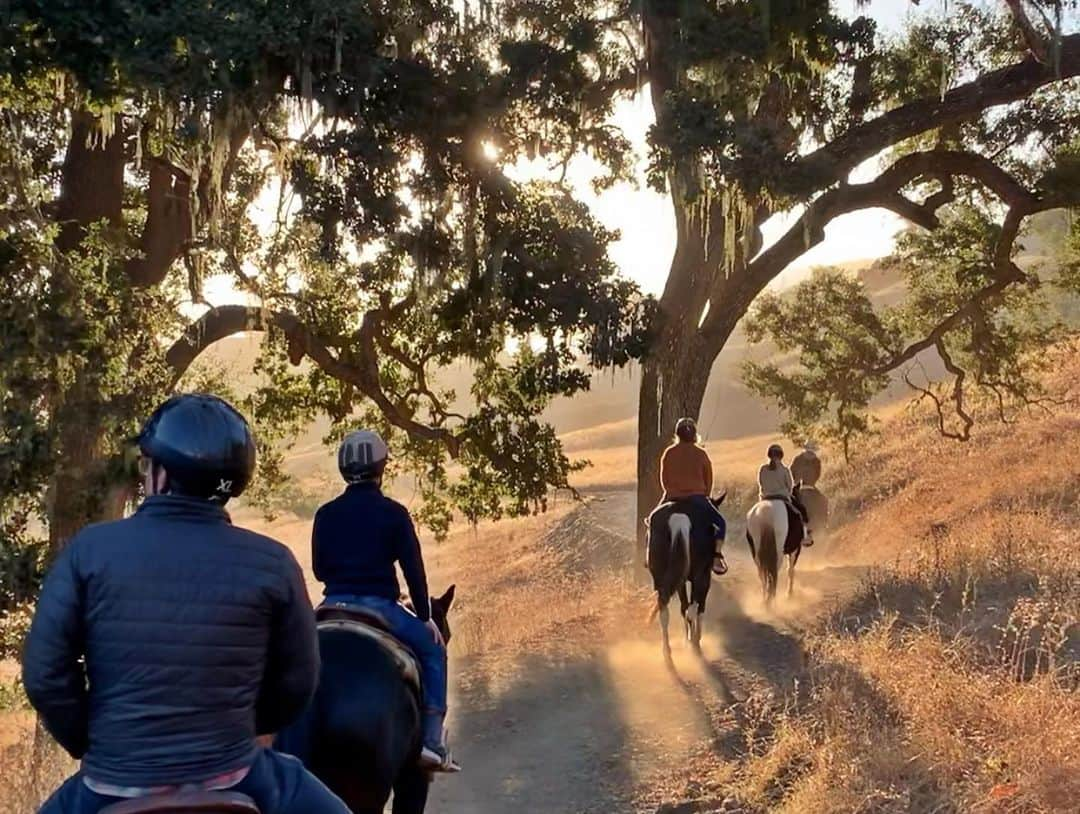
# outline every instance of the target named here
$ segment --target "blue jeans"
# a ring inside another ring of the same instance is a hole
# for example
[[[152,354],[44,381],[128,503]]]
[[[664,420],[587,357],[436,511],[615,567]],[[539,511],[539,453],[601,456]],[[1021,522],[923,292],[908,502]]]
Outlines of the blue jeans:
[[[719,530],[717,534],[718,539],[723,540],[726,536],[726,521],[720,511],[706,495],[695,495],[685,498],[669,499],[669,502],[687,502],[706,510],[713,515]],[[650,513],[650,520],[655,513],[659,506]]]
[[[442,741],[442,721],[447,709],[447,650],[435,641],[426,623],[420,620],[397,602],[383,597],[342,594],[326,596],[324,604],[340,603],[358,606],[377,614],[385,621],[391,633],[416,654],[421,669],[425,725],[425,743],[430,746]],[[437,735],[433,718],[437,718]]]
[[[297,758],[262,748],[257,755],[247,776],[230,790],[248,795],[254,800],[262,814],[350,814],[349,810],[341,800],[304,768]],[[80,773],[75,773],[41,807],[38,814],[95,814],[108,805],[122,801],[122,799],[98,794],[87,787]]]

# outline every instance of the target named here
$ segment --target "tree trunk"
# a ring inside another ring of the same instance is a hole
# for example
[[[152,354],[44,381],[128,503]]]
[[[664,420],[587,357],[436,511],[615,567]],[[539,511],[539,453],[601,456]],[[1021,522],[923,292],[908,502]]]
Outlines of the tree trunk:
[[[72,114],[71,133],[65,153],[57,215],[61,228],[55,245],[64,254],[78,247],[89,225],[104,220],[114,227],[122,226],[125,159],[125,135],[123,117],[116,116],[114,130],[103,144],[97,117],[84,111],[77,111]]]
[[[94,371],[79,373],[64,391],[52,395],[50,409],[56,440],[56,465],[47,489],[46,502],[50,551],[55,555],[80,528],[91,522],[120,517],[124,503],[110,485],[110,476],[101,411],[106,408],[93,383]],[[97,117],[85,111],[76,111],[72,113],[71,132],[63,165],[58,210],[61,229],[56,241],[56,248],[65,255],[78,249],[90,225],[103,221],[115,228],[122,228],[126,136],[123,117],[116,116],[112,133],[106,138],[100,130]],[[75,285],[62,262],[56,269],[54,284],[61,290]]]
[[[748,257],[760,249],[760,229],[738,212],[729,212],[738,241],[729,241],[724,207],[711,201],[701,188],[701,168],[686,160],[671,168],[667,180],[676,223],[676,247],[654,325],[654,341],[644,361],[639,399],[637,482],[638,541],[644,541],[643,518],[654,508],[660,495],[659,459],[679,417],[698,419],[713,363],[758,291],[755,283],[739,277]],[[680,62],[681,35],[680,5],[666,0],[648,0],[642,5],[651,98],[658,125],[668,125],[671,114],[669,94],[680,87],[683,67]]]
[[[637,460],[637,541],[643,545],[645,533],[643,520],[656,505],[660,497],[659,462],[663,450],[673,437],[674,427],[679,418],[688,417],[698,420],[713,364],[748,306],[747,295],[736,285],[718,287],[715,275],[721,262],[709,252],[718,250],[715,234],[707,236],[708,227],[682,215],[679,241],[665,290],[660,302],[656,339],[643,362],[639,401]],[[709,329],[705,332],[699,323],[708,304]],[[710,228],[723,229],[715,217]]]
[[[55,554],[82,528],[89,523],[121,518],[128,496],[127,484],[118,482],[110,471],[110,461],[105,452],[105,440],[100,422],[81,422],[60,419],[64,422],[58,434],[56,469],[49,483],[46,501],[50,552]]]
[[[678,347],[669,347],[651,354],[644,363],[639,403],[637,458],[637,513],[639,521],[643,520],[657,504],[661,495],[659,476],[659,462],[661,454],[673,437],[675,423],[683,416],[697,419],[708,382],[711,360],[699,354],[683,354]],[[643,521],[638,522],[638,541],[643,545],[645,531]]]

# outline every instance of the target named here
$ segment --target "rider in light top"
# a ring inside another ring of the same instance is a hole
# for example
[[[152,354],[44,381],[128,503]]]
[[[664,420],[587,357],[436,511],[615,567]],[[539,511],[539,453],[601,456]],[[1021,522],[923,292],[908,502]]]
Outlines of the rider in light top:
[[[698,435],[695,421],[689,417],[679,419],[675,428],[676,441],[664,451],[660,463],[660,481],[663,492],[660,504],[678,500],[688,500],[706,508],[718,517],[721,530],[726,529],[726,523],[719,511],[709,499],[713,486],[713,472],[711,462],[705,449],[698,444]],[[728,570],[720,552],[719,540],[712,570],[719,575]]]
[[[435,771],[459,771],[449,754],[444,738],[444,723],[447,706],[447,655],[440,631],[431,617],[427,580],[419,541],[408,509],[383,494],[381,486],[388,455],[387,445],[377,433],[364,430],[347,434],[340,447],[338,458],[339,471],[348,485],[341,495],[320,508],[315,516],[312,537],[312,560],[316,578],[325,584],[325,604],[339,603],[358,606],[374,613],[385,622],[391,633],[415,653],[421,667],[424,701],[422,766]],[[400,564],[415,613],[411,613],[398,602],[401,595],[394,564]]]
[[[42,807],[43,814],[93,814],[120,800],[182,790],[229,790],[250,796],[264,814],[348,814],[345,805],[295,759],[258,746],[255,736],[279,731],[301,714],[316,688],[319,661],[314,616],[299,566],[289,549],[275,541],[232,525],[223,505],[244,490],[255,465],[255,445],[246,421],[232,407],[217,397],[191,394],[172,397],[154,412],[138,437],[146,498],[131,518],[87,526],[57,555],[43,587],[24,651],[22,682],[45,727],[82,766]]]
[[[784,449],[778,444],[771,444],[767,450],[768,462],[759,469],[758,479],[759,489],[759,499],[764,500],[778,499],[784,501],[789,517],[789,523],[794,524],[802,523],[802,519],[793,503],[794,480],[790,470],[782,463],[784,456]],[[813,540],[808,537],[803,542],[803,546],[808,547],[813,545]]]
[[[759,499],[765,500],[778,498],[787,501],[791,499],[794,483],[790,470],[782,462],[785,453],[779,444],[772,444],[767,450],[768,462],[760,468],[758,477],[759,491]]]

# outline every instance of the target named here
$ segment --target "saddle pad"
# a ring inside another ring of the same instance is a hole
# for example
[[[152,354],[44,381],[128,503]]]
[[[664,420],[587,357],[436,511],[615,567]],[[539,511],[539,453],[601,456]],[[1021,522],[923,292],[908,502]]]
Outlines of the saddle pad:
[[[392,635],[373,626],[355,619],[335,618],[318,621],[317,626],[318,630],[343,630],[372,639],[392,656],[399,669],[404,680],[420,694],[421,688],[419,664],[413,652]]]

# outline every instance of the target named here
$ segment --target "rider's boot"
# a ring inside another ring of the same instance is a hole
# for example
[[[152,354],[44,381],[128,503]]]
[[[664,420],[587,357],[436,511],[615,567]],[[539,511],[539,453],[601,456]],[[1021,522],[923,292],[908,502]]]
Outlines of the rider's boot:
[[[718,547],[714,554],[714,560],[712,570],[715,575],[720,576],[726,574],[728,570],[728,566],[721,550]]]
[[[420,761],[421,768],[435,772],[456,773],[461,771],[460,765],[451,757],[445,737],[444,718],[444,713],[429,711],[424,713],[424,743],[421,754]]]

